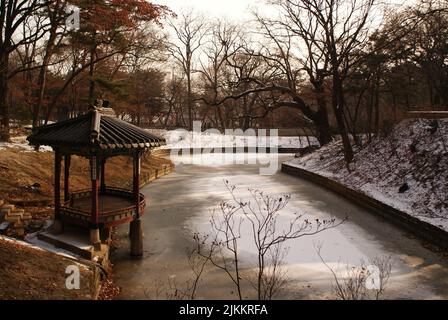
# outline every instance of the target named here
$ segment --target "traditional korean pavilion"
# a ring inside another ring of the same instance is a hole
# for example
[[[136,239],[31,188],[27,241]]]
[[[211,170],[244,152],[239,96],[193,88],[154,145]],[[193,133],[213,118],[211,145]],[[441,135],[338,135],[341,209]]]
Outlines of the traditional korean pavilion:
[[[54,175],[55,231],[62,232],[65,224],[73,224],[90,229],[90,240],[95,250],[101,250],[100,229],[102,237],[108,237],[110,227],[130,222],[131,256],[141,256],[143,252],[142,227],[140,219],[144,212],[145,204],[145,197],[139,192],[140,182],[140,171],[141,157],[144,151],[165,144],[165,140],[149,133],[145,130],[117,118],[112,109],[107,107],[109,102],[98,100],[85,115],[36,128],[28,138],[29,142],[36,146],[46,145],[53,148],[55,155]],[[133,158],[133,190],[108,186],[105,177],[107,159],[119,155],[125,155]],[[91,188],[87,190],[69,190],[70,168],[70,162],[72,154],[90,159],[90,172]],[[64,199],[61,199],[61,178],[62,160],[64,164]]]

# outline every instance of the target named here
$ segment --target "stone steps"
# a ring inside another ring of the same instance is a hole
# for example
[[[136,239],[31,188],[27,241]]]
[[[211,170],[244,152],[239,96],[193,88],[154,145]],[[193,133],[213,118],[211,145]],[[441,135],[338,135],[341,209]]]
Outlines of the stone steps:
[[[1,226],[0,230],[0,234],[6,233],[12,236],[23,237],[25,233],[25,229],[32,217],[31,213],[27,212],[23,209],[18,209],[12,204],[7,204],[4,200],[0,200],[0,222]]]

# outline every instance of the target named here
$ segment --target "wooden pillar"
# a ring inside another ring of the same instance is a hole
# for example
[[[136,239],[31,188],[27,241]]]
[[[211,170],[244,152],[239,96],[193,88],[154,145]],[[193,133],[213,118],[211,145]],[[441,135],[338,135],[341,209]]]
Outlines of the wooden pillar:
[[[69,188],[69,178],[71,159],[71,155],[65,155],[64,158],[64,202],[66,202],[70,199]]]
[[[100,229],[100,235],[102,243],[105,243],[110,245],[111,237],[112,232],[111,231],[112,227],[104,227]]]
[[[90,166],[92,187],[91,194],[92,192],[91,215],[91,227],[90,234],[91,242],[96,250],[101,250],[101,243],[99,231],[99,179],[98,175],[99,171],[98,160],[96,156],[92,156],[90,160]]]
[[[106,189],[105,176],[105,172],[106,158],[102,158],[101,163],[101,169],[100,167],[101,173],[101,182],[100,187],[101,193],[105,193]]]
[[[133,175],[133,190],[135,205],[135,213],[134,220],[130,224],[130,231],[131,253],[132,257],[138,258],[143,256],[143,241],[142,224],[139,211],[140,205],[140,168],[141,164],[140,157],[141,156],[140,152],[136,152],[134,156]]]
[[[54,184],[54,205],[55,209],[54,218],[54,223],[53,230],[58,233],[62,232],[63,227],[60,213],[61,203],[61,187],[60,189],[61,181],[61,166],[62,156],[59,149],[55,149],[55,161]]]
[[[133,189],[134,199],[136,207],[138,213],[140,198],[140,176],[141,166],[140,153],[138,153],[134,156],[133,185]],[[137,217],[140,215],[136,215]]]
[[[106,158],[104,157],[99,161],[100,165],[100,169],[99,167],[100,175],[100,194],[104,194],[106,193],[105,172]],[[110,228],[102,228],[100,231],[100,237],[102,242],[105,243],[110,244]]]
[[[143,255],[143,239],[142,224],[141,219],[137,219],[132,221],[131,220],[130,226],[131,232],[131,256],[134,258],[141,258]]]

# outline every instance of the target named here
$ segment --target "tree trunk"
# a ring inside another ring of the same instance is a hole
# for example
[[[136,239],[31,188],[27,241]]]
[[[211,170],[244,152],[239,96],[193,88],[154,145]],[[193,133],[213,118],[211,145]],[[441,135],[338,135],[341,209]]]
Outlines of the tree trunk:
[[[191,77],[190,70],[188,70],[187,75],[187,100],[188,116],[188,120],[189,130],[192,130],[193,128],[193,118],[192,105],[192,101],[191,94],[192,96],[191,83]]]
[[[318,111],[317,111],[314,119],[314,123],[316,127],[318,135],[318,140],[321,146],[325,145],[332,141],[332,139],[328,117],[327,104],[326,100],[324,96],[324,89],[321,85],[316,88],[317,93],[317,97]]]
[[[189,43],[186,48],[186,54],[185,69],[187,80],[187,100],[188,118],[188,122],[189,130],[193,130],[193,119],[192,102],[192,98],[191,77],[192,54]]]
[[[9,108],[7,103],[8,91],[8,76],[9,58],[9,54],[6,52],[1,52],[0,55],[0,121],[1,119],[0,126],[0,141],[9,141],[10,137],[9,128]]]
[[[393,110],[394,118],[394,122],[398,121],[397,120],[397,108],[398,108],[395,94],[392,94]]]
[[[440,85],[441,106],[446,110],[448,110],[448,85],[447,83]]]
[[[247,131],[250,128],[250,124],[251,120],[249,116],[245,116],[243,120],[243,131]]]
[[[373,117],[374,99],[374,90],[372,86],[371,87],[369,91],[370,91],[368,110],[368,120],[367,118],[368,126],[367,126],[368,142],[370,143],[372,139],[372,121]]]
[[[33,107],[33,112],[32,127],[34,128],[38,126],[39,124],[39,118],[40,114],[46,86],[47,65],[50,59],[50,55],[47,53],[45,56],[39,71],[38,81],[37,86],[38,84],[38,88],[34,95],[37,100],[34,104]]]
[[[319,110],[316,115],[316,117],[314,123],[316,127],[318,135],[317,139],[318,139],[320,145],[323,146],[327,144],[332,141],[332,137],[330,131],[330,127],[327,114]]]
[[[348,133],[344,119],[344,99],[342,81],[338,72],[333,72],[333,84],[332,103],[340,135],[342,139],[343,145],[344,156],[347,164],[353,160],[353,151]]]
[[[37,89],[34,94],[36,101],[33,106],[33,115],[32,124],[33,128],[39,125],[39,119],[42,107],[46,86],[46,82],[48,66],[49,63],[53,54],[53,52],[57,35],[58,25],[57,21],[55,21],[55,16],[51,16],[50,18],[52,22],[51,27],[49,31],[49,37],[47,42],[45,54],[43,59],[42,64],[39,70]],[[60,1],[57,1],[54,13],[56,15],[58,14],[59,10]],[[50,10],[50,8],[47,9]]]
[[[380,131],[380,119],[379,100],[379,89],[380,79],[380,75],[377,75],[377,77],[375,87],[375,134],[377,137]]]
[[[226,123],[223,117],[222,113],[221,106],[217,106],[217,111],[220,124],[222,132],[226,129]]]
[[[89,77],[89,102],[93,104],[94,100],[94,94],[95,86],[94,73],[95,65],[94,60],[95,62],[96,44],[96,32],[94,32],[93,35],[93,41],[90,52],[90,56]]]

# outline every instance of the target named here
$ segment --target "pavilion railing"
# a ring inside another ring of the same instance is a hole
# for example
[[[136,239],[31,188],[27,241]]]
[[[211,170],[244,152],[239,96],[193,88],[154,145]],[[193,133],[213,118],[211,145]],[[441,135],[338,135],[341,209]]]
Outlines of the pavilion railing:
[[[91,211],[89,210],[81,209],[73,207],[76,200],[81,199],[90,198],[92,193],[89,189],[72,192],[68,201],[62,203],[60,210],[60,214],[65,218],[73,223],[88,224],[91,218]],[[99,223],[109,226],[125,223],[133,220],[135,216],[136,206],[135,204],[122,208],[118,208],[114,210],[102,211],[99,212]],[[108,187],[99,194],[101,195],[111,195],[130,199],[132,202],[134,199],[134,193],[131,191],[126,189],[113,187]],[[144,195],[139,194],[139,209],[138,216],[143,215],[146,204]]]

